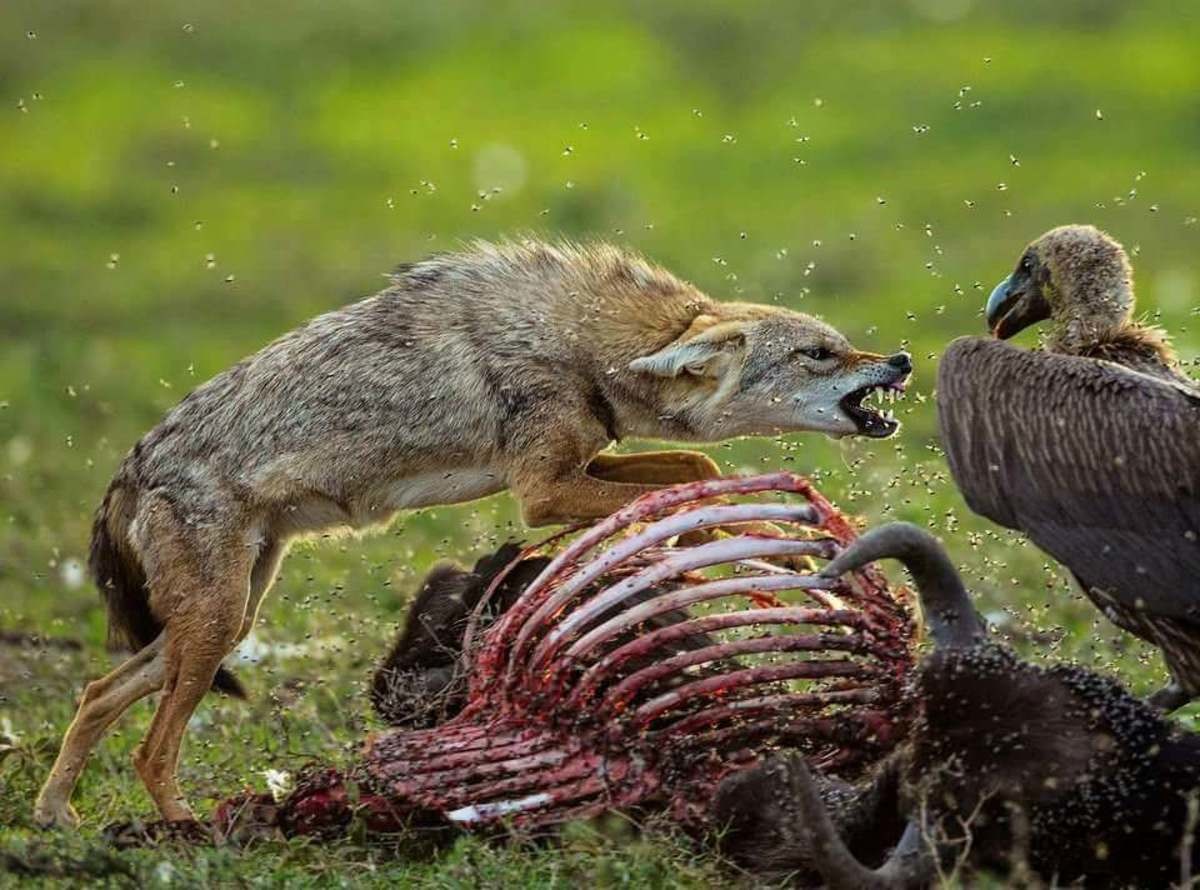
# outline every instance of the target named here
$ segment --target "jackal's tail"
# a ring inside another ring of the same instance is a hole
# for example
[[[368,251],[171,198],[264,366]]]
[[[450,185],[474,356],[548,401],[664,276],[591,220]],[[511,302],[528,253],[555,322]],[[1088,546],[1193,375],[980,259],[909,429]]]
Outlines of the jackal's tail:
[[[153,615],[150,609],[146,575],[140,560],[127,543],[127,535],[136,504],[127,488],[115,482],[108,490],[94,518],[89,556],[89,570],[106,604],[108,616],[108,645],[110,649],[140,650],[154,640],[162,630],[162,624]],[[238,698],[246,698],[246,692],[239,680],[226,668],[220,666],[214,678],[213,688]]]

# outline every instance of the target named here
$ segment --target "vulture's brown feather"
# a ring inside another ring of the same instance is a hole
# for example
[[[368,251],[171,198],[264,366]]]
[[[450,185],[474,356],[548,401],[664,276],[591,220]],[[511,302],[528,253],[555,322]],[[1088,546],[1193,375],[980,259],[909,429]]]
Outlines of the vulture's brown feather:
[[[938,381],[938,406],[941,435],[953,476],[973,511],[1027,535],[1036,545],[1069,568],[1090,596],[1116,623],[1163,648],[1176,678],[1190,694],[1200,693],[1200,390],[1095,359],[1023,350],[999,341],[971,337],[954,340],[942,358]]]

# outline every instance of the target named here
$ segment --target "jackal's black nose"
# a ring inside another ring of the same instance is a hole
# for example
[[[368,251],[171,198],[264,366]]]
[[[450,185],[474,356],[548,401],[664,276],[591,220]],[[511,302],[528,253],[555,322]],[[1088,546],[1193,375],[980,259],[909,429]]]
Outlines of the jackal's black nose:
[[[899,352],[888,357],[887,363],[896,368],[902,372],[907,373],[911,371],[913,366],[910,353],[904,352]]]

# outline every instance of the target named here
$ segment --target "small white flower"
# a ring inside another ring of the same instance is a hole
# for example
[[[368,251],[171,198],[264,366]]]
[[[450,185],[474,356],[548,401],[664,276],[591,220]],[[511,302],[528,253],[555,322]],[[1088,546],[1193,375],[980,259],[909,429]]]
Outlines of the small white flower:
[[[293,787],[292,777],[287,771],[272,769],[262,771],[268,789],[276,803],[290,793]]]

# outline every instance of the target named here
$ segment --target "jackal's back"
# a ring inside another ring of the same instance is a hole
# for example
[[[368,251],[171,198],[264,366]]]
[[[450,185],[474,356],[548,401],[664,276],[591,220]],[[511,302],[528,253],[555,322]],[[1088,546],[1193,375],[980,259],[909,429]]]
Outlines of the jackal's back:
[[[535,417],[581,401],[612,432],[611,395],[611,367],[677,335],[707,298],[662,270],[614,247],[529,244],[475,245],[465,252],[436,255],[395,272],[391,284],[377,295],[317,317],[196,388],[144,438],[124,469],[143,487],[199,493],[218,485],[242,500],[272,504],[312,495],[346,507],[373,498],[388,480],[463,468],[488,468],[501,462],[504,454],[523,447],[539,427]]]

